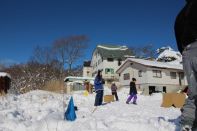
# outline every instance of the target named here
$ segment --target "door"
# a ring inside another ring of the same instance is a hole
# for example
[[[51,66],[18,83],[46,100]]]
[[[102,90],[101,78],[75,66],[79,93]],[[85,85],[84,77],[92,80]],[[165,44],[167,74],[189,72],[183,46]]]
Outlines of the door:
[[[150,95],[155,92],[155,86],[149,86],[149,95]]]
[[[182,72],[180,72],[178,73],[179,77],[179,84],[181,87],[184,83],[184,73]]]

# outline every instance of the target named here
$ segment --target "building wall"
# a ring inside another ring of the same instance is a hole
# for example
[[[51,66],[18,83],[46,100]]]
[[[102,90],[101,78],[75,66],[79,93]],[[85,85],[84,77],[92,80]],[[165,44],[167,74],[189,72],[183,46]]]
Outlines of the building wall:
[[[95,77],[98,70],[102,70],[103,68],[102,59],[100,55],[100,54],[97,53],[97,51],[94,51],[91,62],[92,72],[92,76]]]
[[[149,79],[148,79],[147,83],[163,84],[178,85],[179,85],[179,79],[178,72],[181,72],[177,70],[167,69],[151,68],[147,68],[147,74]],[[157,77],[153,77],[153,70],[156,70],[161,71],[161,78]],[[172,79],[170,75],[170,72],[176,72],[176,79]],[[185,85],[185,83],[183,80],[183,84]]]
[[[111,79],[118,80],[119,78],[119,76],[120,75],[116,74],[116,70],[121,66],[118,66],[118,60],[113,59],[115,60],[113,61],[103,60],[103,78],[107,79]],[[108,72],[106,71],[111,70]]]
[[[95,77],[98,70],[102,70],[102,74],[103,78],[109,80],[109,79],[114,80],[112,79],[117,80],[119,79],[119,75],[117,73],[116,75],[116,70],[121,66],[118,66],[118,60],[114,59],[113,61],[103,60],[100,54],[99,54],[95,51],[93,54],[91,62],[91,64],[93,71],[92,69],[93,75],[91,76]],[[113,74],[110,70],[110,72],[106,72],[106,69],[113,69]]]
[[[147,77],[146,68],[145,68],[139,64],[133,63],[131,66],[130,63],[127,63],[124,68],[125,68],[121,74],[120,75],[120,79],[119,79],[122,86],[126,87],[130,85],[129,84],[132,79],[132,78],[136,78],[137,82],[136,80],[136,83],[138,87],[138,89],[139,87],[140,89],[139,84],[143,84],[147,83],[147,79],[146,79]],[[128,80],[124,80],[124,75],[126,74],[129,73],[129,77],[130,76]],[[142,77],[139,76],[139,69],[141,71],[142,73],[141,72]]]
[[[92,77],[92,67],[83,67],[83,77]]]
[[[174,92],[179,90],[180,89],[184,88],[187,84],[186,78],[184,75],[184,79],[181,80],[182,85],[180,85],[179,81],[179,77],[178,72],[182,72],[183,71],[175,70],[165,69],[153,68],[147,67],[136,63],[130,64],[130,62],[127,62],[124,66],[119,79],[121,86],[125,87],[129,87],[129,82],[131,81],[133,77],[137,79],[137,80],[136,84],[138,89],[143,91],[144,94],[149,94],[149,86],[154,86],[157,91],[163,91],[163,87],[166,87],[166,92]],[[162,77],[161,78],[153,77],[153,70],[161,70]],[[172,79],[170,73],[171,72],[176,72],[176,79]],[[126,74],[129,73],[130,77],[128,80],[124,80],[124,74]],[[139,70],[141,71],[141,75],[142,77],[139,76]]]

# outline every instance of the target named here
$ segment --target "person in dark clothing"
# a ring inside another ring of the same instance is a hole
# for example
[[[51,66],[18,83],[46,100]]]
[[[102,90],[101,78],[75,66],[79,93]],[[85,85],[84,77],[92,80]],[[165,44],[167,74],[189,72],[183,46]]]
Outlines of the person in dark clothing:
[[[117,102],[119,99],[117,93],[117,87],[115,83],[112,83],[111,87],[112,95],[114,95],[116,99]]]
[[[186,0],[186,4],[184,7],[177,16],[175,23],[175,33],[177,44],[179,50],[182,54],[183,58],[183,66],[188,82],[188,96],[182,109],[181,120],[180,122],[181,126],[181,130],[191,130],[197,131],[197,0]]]
[[[99,69],[96,77],[94,81],[95,92],[96,92],[95,102],[94,106],[98,106],[102,105],[103,99],[103,84],[105,83],[103,78],[102,77],[101,72]]]
[[[136,104],[137,96],[137,91],[136,86],[135,82],[136,84],[136,79],[134,78],[132,78],[132,81],[130,83],[130,89],[129,96],[126,102],[128,105],[129,103],[134,96],[133,103],[134,104]]]

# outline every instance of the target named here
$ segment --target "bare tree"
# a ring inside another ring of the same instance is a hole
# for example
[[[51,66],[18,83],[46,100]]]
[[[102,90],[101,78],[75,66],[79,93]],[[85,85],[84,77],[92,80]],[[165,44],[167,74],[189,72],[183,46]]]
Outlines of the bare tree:
[[[42,89],[47,82],[53,80],[58,80],[60,75],[59,68],[55,68],[50,65],[41,64],[32,62],[27,62],[29,63],[23,64],[14,65],[4,69],[3,71],[4,71],[10,74],[12,78],[10,92],[13,93],[20,93],[32,90],[38,89]]]
[[[48,64],[52,63],[53,60],[54,62],[55,58],[55,54],[53,52],[51,47],[44,47],[36,46],[33,51],[33,54],[30,61],[36,62],[42,64]]]
[[[5,65],[1,63],[0,64],[0,71],[4,69],[5,67]]]
[[[65,64],[69,65],[68,66],[68,75],[72,69],[72,65],[81,58],[83,58],[84,53],[88,46],[88,40],[87,36],[83,35],[78,35],[76,36],[71,36],[64,38],[59,39],[55,41],[53,45],[53,49],[54,49],[57,55],[58,60],[61,62],[61,71],[63,74]]]

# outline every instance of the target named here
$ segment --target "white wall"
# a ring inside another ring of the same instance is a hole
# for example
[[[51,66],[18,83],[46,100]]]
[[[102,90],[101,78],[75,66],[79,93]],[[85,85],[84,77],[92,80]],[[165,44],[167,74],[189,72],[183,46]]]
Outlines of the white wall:
[[[92,67],[83,67],[83,77],[92,77]],[[89,73],[88,74],[88,72],[89,72]]]
[[[181,72],[177,70],[168,69],[164,69],[152,68],[147,68],[147,74],[149,79],[148,79],[147,83],[163,84],[170,85],[179,85],[179,79],[178,72]],[[153,77],[153,70],[160,70],[162,72],[162,76],[161,78]],[[176,72],[176,79],[172,79],[170,75],[170,72]],[[183,84],[185,84],[184,82]]]
[[[110,78],[114,77],[115,79],[119,79],[119,75],[117,73],[116,75],[116,70],[121,66],[118,66],[118,61],[117,60],[111,61],[113,62],[105,60],[103,62],[103,67],[102,65],[103,69],[103,77],[106,78]],[[110,68],[114,69],[114,74],[110,73],[106,74],[105,71],[106,68]]]
[[[122,67],[123,69],[121,75],[119,79],[121,86],[128,87],[130,80],[131,82],[132,77],[135,77],[137,80],[136,84],[138,88],[140,87],[143,91],[145,88],[145,92],[147,93],[149,92],[148,89],[149,86],[155,86],[157,89],[162,88],[159,90],[163,89],[163,86],[167,86],[166,87],[167,92],[171,92],[176,91],[181,88],[187,85],[186,79],[184,76],[184,79],[182,81],[182,86],[180,86],[179,81],[179,77],[178,72],[182,72],[182,71],[170,69],[166,69],[152,68],[145,66],[142,65],[137,63],[133,63],[131,66],[130,62],[128,62]],[[153,77],[153,71],[151,70],[161,70],[162,74],[162,77],[160,78]],[[176,79],[171,79],[170,72],[177,72],[177,74]],[[129,73],[130,75],[130,79],[128,80],[124,80],[124,75],[125,73]],[[142,77],[139,77],[138,72],[140,70],[142,70]]]
[[[93,73],[97,72],[99,70],[103,69],[102,59],[101,58],[100,54],[97,53],[97,51],[94,51],[91,62],[92,70]],[[93,74],[94,78],[96,75],[97,74]],[[100,59],[101,63],[98,63]]]
[[[113,59],[115,60],[111,62],[110,61],[104,60],[102,62],[101,55],[95,52],[97,52],[96,50],[93,54],[91,62],[91,67],[92,65],[93,70],[92,72],[94,73],[98,71],[99,70],[103,70],[102,73],[104,79],[109,79],[113,77],[116,77],[114,78],[119,79],[119,75],[117,73],[116,75],[116,70],[121,66],[118,66],[118,60]],[[106,68],[110,68],[114,69],[114,74],[109,73],[107,74],[106,75],[105,70]],[[97,75],[95,74],[92,76],[94,77]],[[100,59],[100,64],[99,62]]]
[[[124,66],[124,68],[125,68],[121,74],[120,79],[119,79],[122,86],[124,86],[129,85],[129,84],[132,79],[132,78],[136,78],[137,81],[136,82],[137,86],[138,84],[142,84],[147,83],[147,77],[146,68],[139,64],[133,63],[131,66],[130,63],[126,63]],[[130,79],[128,80],[124,80],[124,74],[125,74],[128,73],[130,74]],[[140,78],[138,73],[140,69],[142,72],[142,78],[141,76]]]

